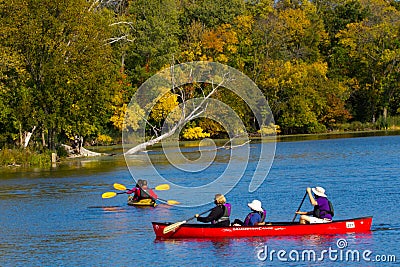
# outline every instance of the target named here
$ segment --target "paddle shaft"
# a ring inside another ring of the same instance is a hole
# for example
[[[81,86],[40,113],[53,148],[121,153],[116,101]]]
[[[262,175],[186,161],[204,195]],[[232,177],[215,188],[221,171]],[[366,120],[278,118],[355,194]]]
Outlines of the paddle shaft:
[[[169,205],[176,205],[180,204],[180,202],[175,200],[166,200],[161,198],[157,198],[157,199],[165,202]]]
[[[178,222],[170,225],[165,228],[164,227],[163,234],[164,234],[168,233],[172,231],[174,231],[178,228],[183,224],[187,223],[187,222],[196,218],[196,214],[195,216],[189,218],[183,221]],[[214,208],[212,208],[199,214],[200,215],[204,214],[211,211]]]
[[[213,208],[210,209],[199,214],[199,216],[211,211]],[[187,222],[196,218],[196,216],[194,216],[190,218],[185,221]]]
[[[149,190],[153,190],[151,189],[144,190],[146,189],[144,189],[139,186],[138,186],[139,188],[149,195],[149,196],[154,202],[158,199],[162,201],[166,202],[170,205],[172,205],[181,204],[177,201],[173,200],[165,200],[157,197],[157,199],[152,196],[151,193],[146,190]],[[117,183],[114,183],[114,188],[118,190],[122,190],[126,192],[120,192],[115,194],[124,194],[128,192],[127,190],[128,190],[125,185]],[[169,188],[171,187],[167,184],[162,184],[153,188],[154,190],[163,191],[171,189]],[[107,199],[108,198],[116,196],[107,195]]]
[[[170,186],[167,184],[163,184],[159,185],[154,188],[151,189],[155,190],[160,191],[165,191],[170,189]],[[128,190],[128,189],[125,185],[117,183],[114,183],[113,185],[115,189],[123,191]],[[149,187],[148,190],[150,189]]]
[[[306,192],[298,208],[296,212],[300,211],[302,205],[308,193]],[[297,216],[297,212],[292,220],[292,222],[294,222]]]

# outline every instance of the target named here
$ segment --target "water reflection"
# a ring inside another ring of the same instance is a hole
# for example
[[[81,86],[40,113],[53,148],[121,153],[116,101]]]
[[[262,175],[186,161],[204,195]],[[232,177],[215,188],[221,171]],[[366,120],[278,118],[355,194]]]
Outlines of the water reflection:
[[[112,183],[117,182],[128,185],[134,182],[128,170],[123,156],[105,157],[86,160],[82,165],[76,159],[67,165],[59,164],[56,169],[31,171],[14,170],[2,173],[0,180],[0,237],[0,266],[102,266],[106,265],[125,266],[144,266],[149,264],[159,266],[211,266],[217,263],[226,266],[263,266],[277,262],[262,262],[257,257],[257,252],[266,245],[271,249],[298,250],[313,249],[320,252],[329,248],[337,248],[338,239],[346,239],[348,249],[370,250],[375,253],[400,255],[398,244],[400,240],[400,225],[397,217],[400,181],[399,177],[400,137],[393,136],[298,142],[278,142],[276,159],[267,178],[259,189],[250,195],[248,188],[255,157],[251,156],[248,168],[242,179],[227,196],[232,208],[232,218],[244,218],[248,212],[247,204],[256,198],[262,200],[267,210],[268,221],[288,221],[292,219],[307,186],[322,185],[329,191],[329,196],[334,202],[337,220],[368,215],[374,216],[372,232],[368,234],[352,235],[296,236],[217,239],[156,240],[151,221],[175,222],[191,216],[209,207],[184,208],[160,203],[156,208],[139,208],[128,206],[125,195],[108,199],[101,199],[102,192],[113,190]],[[207,181],[208,177],[195,176],[191,179],[183,175],[172,179],[193,186]],[[175,199],[175,192],[169,190],[160,192],[162,199]],[[174,170],[161,161],[158,166],[162,171],[171,175]],[[135,165],[145,171],[147,167],[138,160]],[[364,264],[347,262],[344,265],[360,266]],[[257,150],[257,142],[252,143],[252,153]],[[219,163],[222,169],[225,160],[222,156]],[[321,264],[307,261],[306,265],[317,265]],[[310,204],[305,202],[303,208],[310,209]],[[187,152],[194,148],[186,147]],[[194,199],[202,195],[193,195]]]

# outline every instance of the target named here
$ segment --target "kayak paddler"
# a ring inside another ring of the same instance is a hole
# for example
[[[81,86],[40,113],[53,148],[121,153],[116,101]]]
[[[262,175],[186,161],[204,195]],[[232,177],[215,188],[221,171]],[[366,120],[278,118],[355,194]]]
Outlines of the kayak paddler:
[[[135,202],[139,202],[140,200],[147,199],[151,199],[155,201],[158,197],[156,193],[151,189],[148,188],[148,185],[147,180],[143,180],[139,179],[137,182],[136,186],[130,190],[129,190],[125,193],[130,194],[134,194],[132,197],[131,201]]]

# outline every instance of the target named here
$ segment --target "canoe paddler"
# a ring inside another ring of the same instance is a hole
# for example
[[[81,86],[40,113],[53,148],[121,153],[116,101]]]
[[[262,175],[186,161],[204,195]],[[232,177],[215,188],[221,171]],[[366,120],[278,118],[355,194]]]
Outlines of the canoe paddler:
[[[265,225],[266,211],[266,210],[262,208],[262,204],[261,201],[255,199],[250,203],[248,203],[248,207],[252,210],[251,211],[246,217],[244,221],[238,220],[240,219],[235,219],[235,220],[232,225],[235,226],[250,226],[261,225]]]
[[[314,188],[307,187],[306,191],[308,196],[311,204],[313,205],[314,209],[313,211],[305,212],[300,211],[296,211],[296,215],[297,214],[301,215],[300,220],[300,224],[304,224],[311,223],[309,224],[320,223],[327,223],[332,221],[333,211],[333,207],[328,199],[324,188],[318,186]]]
[[[216,194],[214,199],[214,203],[216,206],[212,209],[207,217],[200,217],[198,213],[194,216],[198,219],[196,220],[205,223],[209,223],[209,222],[217,226],[228,226],[230,225],[230,221],[229,217],[231,213],[231,204],[227,203],[226,204],[226,199],[224,195],[220,194]]]

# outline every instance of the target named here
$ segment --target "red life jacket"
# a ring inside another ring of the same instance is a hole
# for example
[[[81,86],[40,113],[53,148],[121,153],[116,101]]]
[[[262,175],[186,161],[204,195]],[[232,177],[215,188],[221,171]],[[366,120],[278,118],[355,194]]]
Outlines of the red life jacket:
[[[153,191],[152,189],[146,191],[139,187],[136,187],[134,190],[134,194],[133,201],[140,201],[142,199],[156,199],[157,197],[157,196]]]

